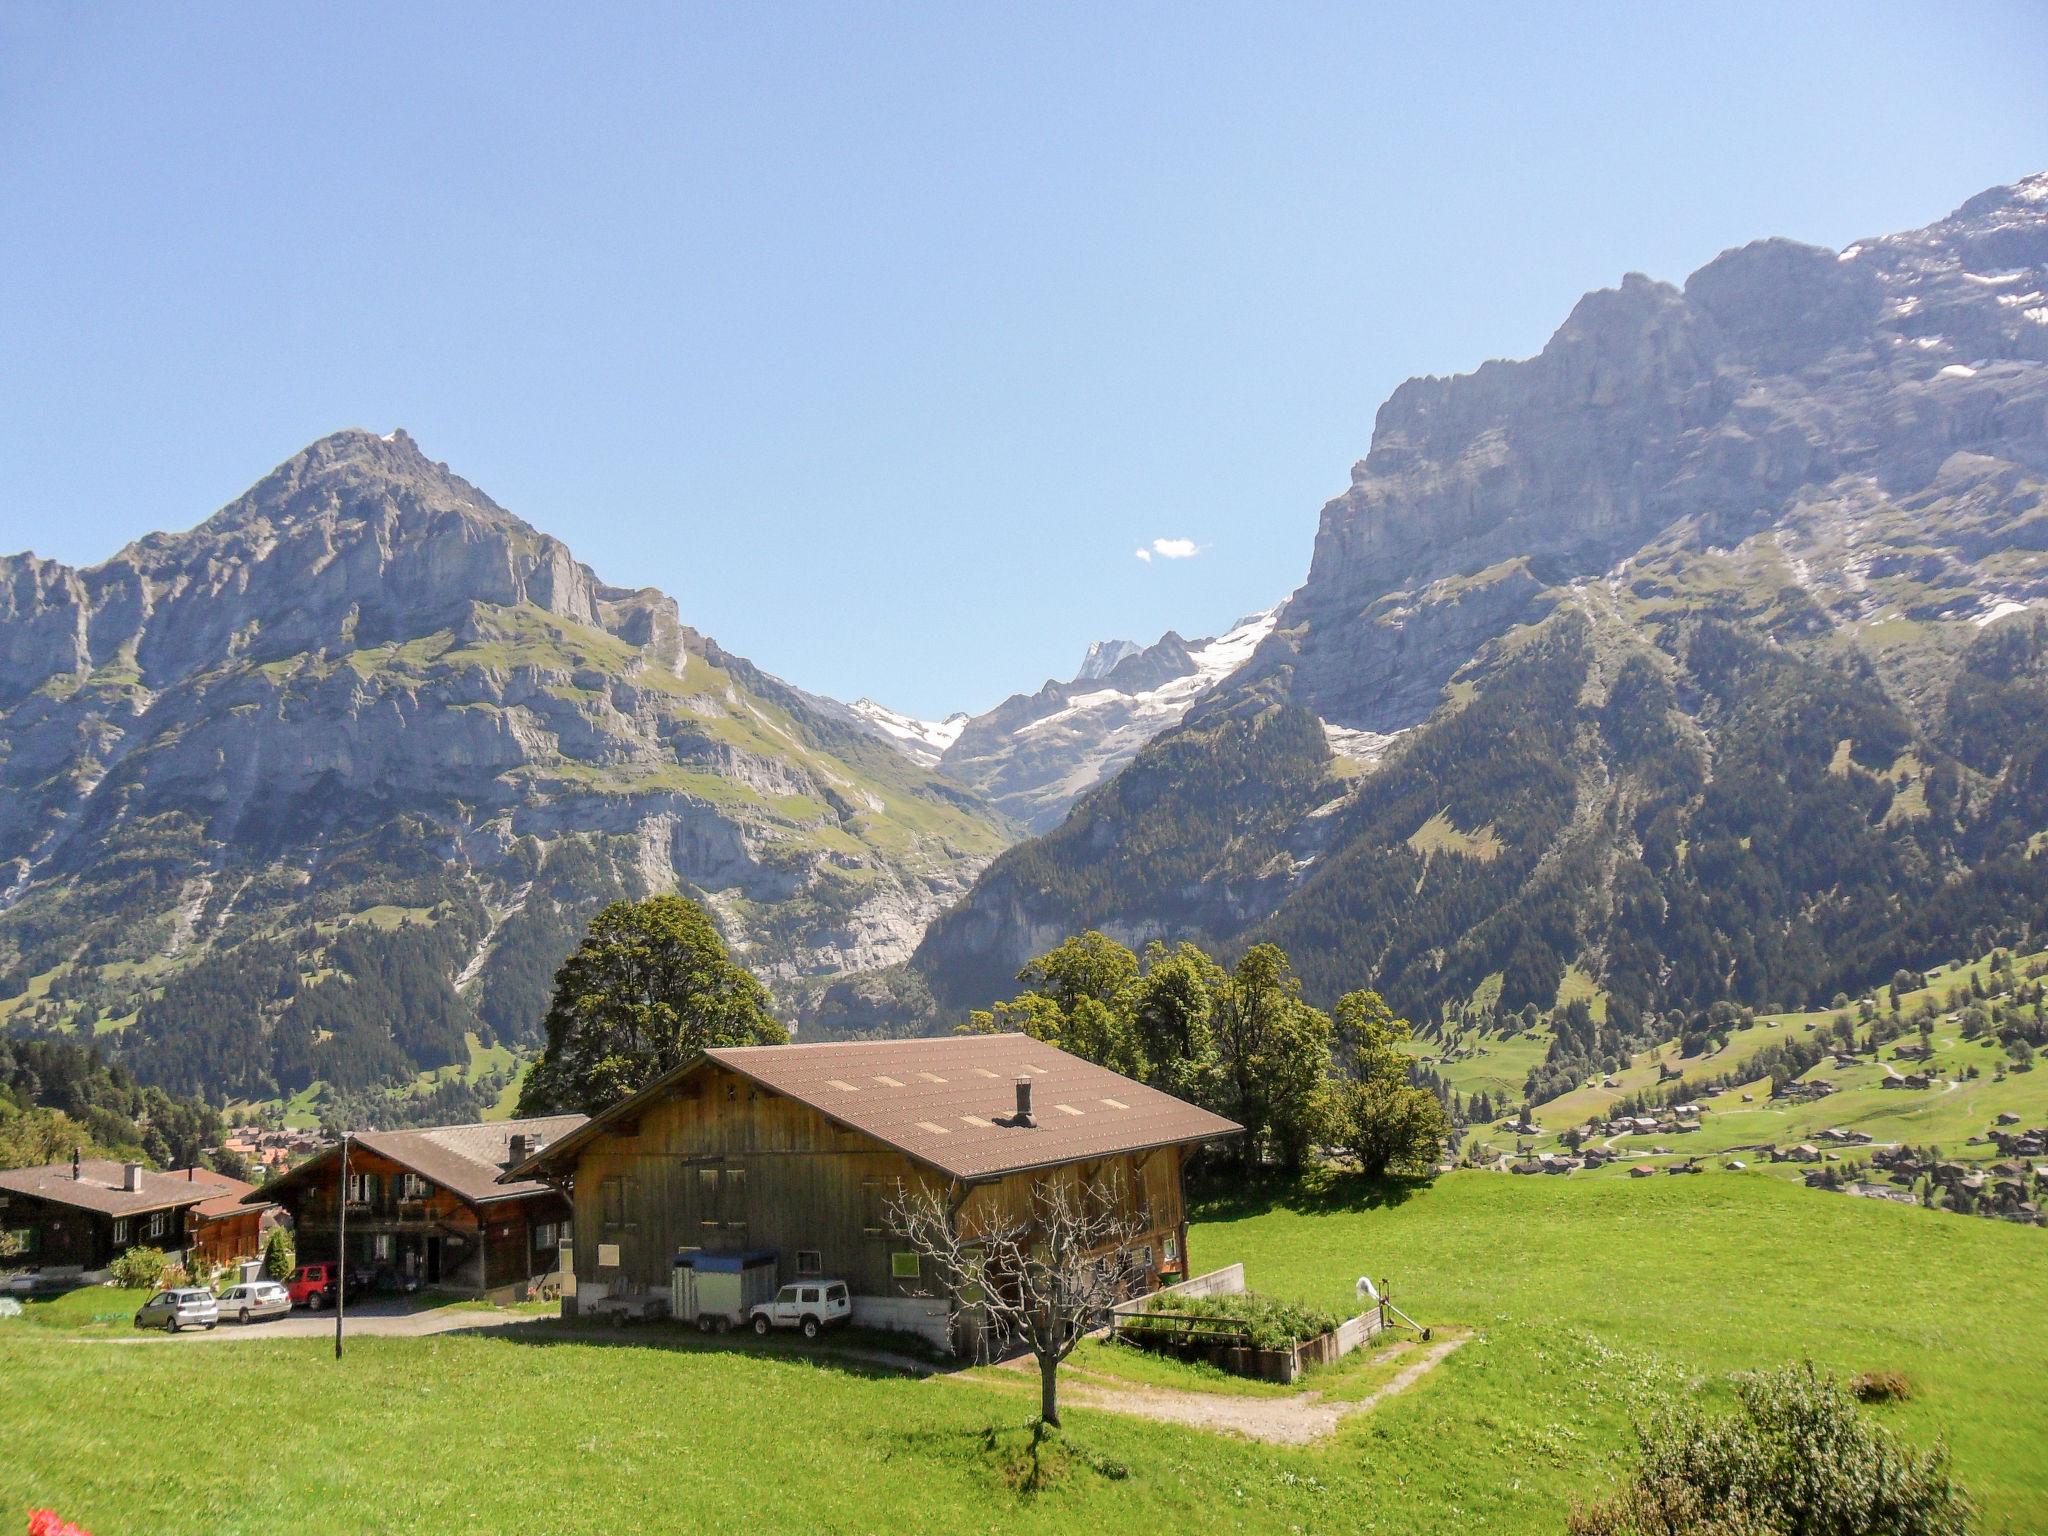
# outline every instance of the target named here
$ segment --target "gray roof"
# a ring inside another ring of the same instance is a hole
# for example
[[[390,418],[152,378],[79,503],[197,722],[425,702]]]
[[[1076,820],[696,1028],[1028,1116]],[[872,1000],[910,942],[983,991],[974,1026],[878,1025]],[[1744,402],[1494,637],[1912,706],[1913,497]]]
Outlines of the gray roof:
[[[955,1178],[986,1179],[1017,1171],[1235,1135],[1243,1127],[1187,1102],[1019,1033],[712,1049],[596,1118],[513,1171],[527,1175],[567,1157],[613,1122],[709,1062],[730,1069]],[[1015,1082],[1027,1078],[1033,1083],[1033,1126],[1014,1124]]]
[[[124,1189],[124,1163],[93,1159],[80,1161],[80,1177],[74,1181],[70,1162],[0,1171],[0,1191],[26,1195],[116,1217],[194,1205],[231,1192],[236,1182],[200,1169],[188,1178],[186,1169],[170,1174],[145,1169],[140,1175],[140,1189],[131,1191]]]
[[[583,1126],[587,1117],[571,1114],[527,1119],[461,1124],[400,1131],[364,1131],[352,1133],[352,1143],[386,1158],[475,1205],[550,1191],[552,1187],[537,1180],[498,1182],[510,1161],[510,1143],[515,1134],[550,1143]],[[339,1155],[339,1146],[328,1149],[282,1175],[246,1199],[251,1203],[273,1199],[280,1188],[309,1179],[316,1173],[332,1174]]]

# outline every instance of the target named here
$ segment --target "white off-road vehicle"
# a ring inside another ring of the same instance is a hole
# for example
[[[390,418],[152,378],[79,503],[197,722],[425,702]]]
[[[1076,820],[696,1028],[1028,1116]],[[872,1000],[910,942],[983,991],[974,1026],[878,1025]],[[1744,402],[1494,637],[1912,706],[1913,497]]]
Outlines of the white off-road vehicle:
[[[851,1316],[850,1292],[844,1281],[818,1279],[783,1286],[772,1300],[755,1306],[751,1313],[752,1327],[757,1334],[766,1335],[773,1328],[800,1328],[806,1338],[815,1338],[824,1327],[846,1322]]]

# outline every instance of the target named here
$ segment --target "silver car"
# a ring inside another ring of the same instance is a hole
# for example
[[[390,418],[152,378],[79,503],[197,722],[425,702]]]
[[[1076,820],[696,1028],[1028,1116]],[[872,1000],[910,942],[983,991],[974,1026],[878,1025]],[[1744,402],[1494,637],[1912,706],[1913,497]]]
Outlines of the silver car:
[[[233,1317],[242,1324],[289,1315],[292,1306],[289,1294],[281,1283],[270,1279],[237,1283],[222,1294],[218,1303],[219,1312]]]
[[[161,1328],[173,1334],[188,1328],[214,1329],[218,1322],[218,1308],[213,1294],[202,1288],[178,1288],[164,1290],[151,1297],[135,1314],[134,1323],[137,1328]]]

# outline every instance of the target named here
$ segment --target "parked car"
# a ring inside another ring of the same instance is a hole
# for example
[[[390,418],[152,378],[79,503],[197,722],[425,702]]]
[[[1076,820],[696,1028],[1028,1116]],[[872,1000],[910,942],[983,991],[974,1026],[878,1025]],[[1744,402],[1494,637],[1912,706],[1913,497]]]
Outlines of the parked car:
[[[218,1324],[218,1306],[211,1292],[201,1288],[175,1288],[158,1292],[142,1305],[135,1315],[134,1324],[137,1328],[160,1328],[172,1334],[194,1327],[212,1330]]]
[[[851,1316],[850,1292],[845,1281],[817,1280],[783,1286],[773,1300],[756,1306],[751,1315],[753,1328],[757,1334],[766,1335],[773,1327],[799,1327],[806,1338],[815,1338],[823,1327],[846,1322]]]
[[[223,1293],[218,1302],[219,1311],[235,1316],[239,1323],[244,1324],[288,1315],[292,1309],[292,1299],[285,1286],[275,1280],[259,1280],[236,1284]]]
[[[300,1265],[285,1284],[292,1305],[318,1311],[334,1305],[336,1300],[336,1275],[341,1266],[329,1263],[309,1263]],[[346,1270],[347,1293],[351,1301],[367,1289],[372,1276],[363,1266],[351,1265]]]

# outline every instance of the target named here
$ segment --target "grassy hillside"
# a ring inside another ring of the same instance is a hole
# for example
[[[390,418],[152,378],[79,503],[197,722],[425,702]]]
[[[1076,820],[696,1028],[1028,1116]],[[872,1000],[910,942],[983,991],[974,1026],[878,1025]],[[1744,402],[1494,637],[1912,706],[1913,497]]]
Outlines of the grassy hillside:
[[[1914,1400],[1880,1414],[1916,1442],[1946,1437],[1993,1530],[2048,1525],[2048,1428],[2029,1412],[2048,1354],[2035,1320],[2048,1295],[2042,1233],[1806,1192],[1760,1176],[1630,1182],[1516,1179],[1466,1172],[1404,1198],[1344,1186],[1243,1193],[1202,1210],[1191,1244],[1199,1268],[1242,1259],[1261,1288],[1339,1305],[1359,1272],[1391,1276],[1402,1300],[1428,1322],[1469,1324],[1476,1337],[1417,1386],[1309,1448],[1287,1449],[1074,1407],[1065,1442],[1081,1452],[1039,1493],[1016,1487],[1033,1400],[1027,1384],[987,1376],[916,1381],[742,1348],[648,1347],[652,1334],[591,1342],[554,1333],[359,1341],[338,1366],[322,1341],[124,1347],[0,1321],[0,1512],[52,1502],[93,1530],[198,1529],[221,1533],[397,1531],[1064,1531],[1172,1528],[1258,1532],[1555,1532],[1568,1498],[1600,1491],[1624,1466],[1630,1415],[1677,1391],[1727,1400],[1726,1373],[1806,1357],[1837,1371],[1897,1368],[1914,1382]],[[318,1396],[323,1412],[294,1418],[286,1454],[255,1454],[218,1427],[245,1418],[249,1402],[286,1405]],[[136,1437],[136,1402],[177,1403]]]

